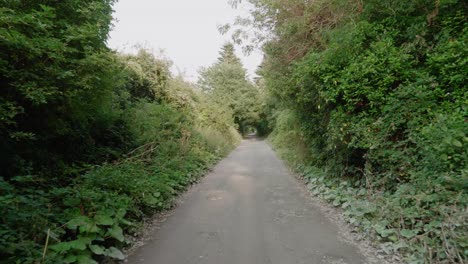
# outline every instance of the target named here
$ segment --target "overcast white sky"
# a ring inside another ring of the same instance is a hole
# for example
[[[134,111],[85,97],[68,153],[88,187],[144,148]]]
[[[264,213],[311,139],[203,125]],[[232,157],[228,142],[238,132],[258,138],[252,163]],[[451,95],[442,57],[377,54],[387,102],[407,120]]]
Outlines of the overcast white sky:
[[[217,29],[218,25],[232,22],[237,15],[247,14],[246,6],[234,10],[230,7],[226,0],[120,0],[115,6],[114,21],[114,28],[110,35],[108,46],[119,51],[132,52],[134,44],[141,44],[156,51],[163,49],[165,55],[174,62],[173,72],[177,74],[179,70],[184,73],[187,80],[196,81],[198,75],[197,71],[202,66],[209,66],[217,59],[220,46],[230,39],[229,35],[221,35]],[[259,51],[247,57],[243,55],[239,47],[237,47],[237,53],[241,58],[251,77],[254,75],[255,70],[261,61],[262,57]]]

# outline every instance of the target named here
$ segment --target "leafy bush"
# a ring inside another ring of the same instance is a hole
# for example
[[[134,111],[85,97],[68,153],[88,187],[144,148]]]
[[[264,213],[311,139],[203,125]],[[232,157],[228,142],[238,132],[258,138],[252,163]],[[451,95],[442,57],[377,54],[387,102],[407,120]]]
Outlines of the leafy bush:
[[[233,117],[235,123],[242,135],[246,134],[249,127],[257,126],[259,119],[259,114],[262,102],[259,89],[247,78],[247,73],[239,59],[235,54],[233,44],[227,43],[222,48],[218,61],[211,66],[200,71],[200,78],[197,84],[207,97],[211,104],[216,104],[220,108],[227,110],[229,114]]]
[[[112,1],[102,0],[89,1],[80,4],[74,0],[68,0],[59,2],[37,1],[26,3],[11,1],[3,1],[0,11],[0,34],[2,38],[0,45],[0,82],[2,86],[0,97],[1,160],[0,167],[0,174],[8,178],[12,175],[21,175],[42,170],[59,175],[66,169],[71,169],[70,164],[86,163],[92,160],[103,160],[116,157],[115,149],[124,147],[125,131],[118,131],[116,116],[112,106],[113,88],[119,77],[115,61],[108,52],[104,42],[109,31],[112,11],[111,6]]]
[[[278,124],[269,138],[280,155],[299,173],[304,177],[312,194],[324,199],[336,207],[342,208],[346,220],[360,232],[378,241],[376,245],[382,253],[403,255],[408,263],[425,263],[425,259],[430,259],[434,262],[441,263],[462,263],[466,257],[467,245],[465,241],[468,234],[468,230],[463,223],[467,221],[466,212],[468,198],[464,179],[467,172],[462,170],[462,175],[449,177],[441,177],[427,170],[417,172],[412,176],[419,181],[398,185],[395,191],[378,188],[373,188],[369,178],[373,176],[366,173],[364,178],[346,177],[337,178],[333,176],[329,169],[308,165],[307,158],[314,157],[313,153],[307,156],[302,155],[305,141],[297,130],[297,126],[285,126]],[[278,123],[285,124],[284,117],[278,117]],[[288,115],[291,122],[291,113],[282,113],[281,115]]]
[[[51,190],[50,183],[44,182],[37,184],[38,178],[33,176],[15,177],[9,181],[1,180],[2,220],[1,236],[2,258],[7,263],[18,260],[22,263],[34,263],[42,259],[44,263],[93,263],[107,257],[120,259],[124,257],[120,249],[128,244],[124,234],[137,231],[137,222],[144,216],[172,206],[174,197],[188,185],[195,181],[220,157],[227,154],[240,139],[239,133],[228,122],[224,123],[229,133],[221,132],[214,127],[194,126],[192,119],[169,104],[158,104],[143,101],[135,103],[126,113],[125,123],[129,130],[130,137],[139,147],[112,163],[102,165],[90,170],[67,186],[57,186]],[[34,225],[31,229],[30,221],[34,221]],[[211,116],[214,120],[220,117]],[[213,124],[224,122],[219,120]]]

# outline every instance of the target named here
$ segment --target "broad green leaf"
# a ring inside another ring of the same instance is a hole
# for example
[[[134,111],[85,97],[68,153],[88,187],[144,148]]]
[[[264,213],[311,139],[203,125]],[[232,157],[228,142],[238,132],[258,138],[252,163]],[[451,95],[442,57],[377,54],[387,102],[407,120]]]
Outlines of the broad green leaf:
[[[400,235],[402,235],[404,237],[409,239],[415,236],[416,234],[416,232],[412,230],[407,229],[403,229],[400,231]]]
[[[125,219],[120,219],[119,222],[125,225],[134,225],[132,222]]]
[[[73,230],[76,229],[78,227],[91,222],[91,221],[92,220],[85,216],[77,216],[69,221],[66,226],[68,226],[66,227]]]
[[[112,237],[116,239],[121,242],[122,242],[126,239],[124,237],[122,228],[116,225],[115,225],[108,229],[107,234]]]
[[[101,255],[105,254],[105,248],[101,246],[97,245],[90,245],[89,247],[90,249],[94,254]]]
[[[69,242],[66,242],[70,244],[70,248],[72,249],[85,250],[88,244],[90,244],[92,240],[90,237],[81,237],[77,239]]]
[[[75,263],[77,260],[77,256],[74,254],[69,254],[64,258],[64,262],[67,263]]]
[[[61,253],[67,251],[71,248],[71,245],[67,242],[61,242],[50,246],[51,249],[57,252]]]
[[[463,146],[461,142],[459,140],[455,139],[453,139],[452,142],[453,145],[457,147],[462,147]]]
[[[99,264],[95,260],[94,261],[90,255],[82,254],[81,255],[77,255],[77,263],[80,264]]]
[[[109,226],[114,224],[114,221],[110,215],[103,214],[99,214],[95,216],[95,220],[98,225],[107,225]]]
[[[126,215],[127,211],[125,209],[121,208],[119,208],[116,214],[116,215],[118,218],[122,218]]]
[[[115,259],[117,259],[121,260],[125,259],[125,255],[118,249],[114,247],[109,247],[111,248],[107,249],[105,255]]]
[[[101,229],[95,224],[97,223],[91,222],[85,222],[87,223],[83,223],[79,228],[80,232],[87,233],[98,233]]]

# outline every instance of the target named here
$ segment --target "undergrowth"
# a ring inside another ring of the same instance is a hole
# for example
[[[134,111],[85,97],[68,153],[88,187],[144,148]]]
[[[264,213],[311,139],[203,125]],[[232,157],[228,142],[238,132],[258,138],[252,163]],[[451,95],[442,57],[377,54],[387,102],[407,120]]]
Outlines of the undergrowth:
[[[426,263],[465,263],[468,257],[468,229],[466,225],[468,218],[467,206],[468,194],[461,189],[448,188],[442,185],[422,185],[418,182],[408,182],[400,185],[394,190],[378,189],[372,188],[368,180],[373,175],[367,175],[363,177],[335,177],[330,169],[326,167],[319,168],[308,161],[314,154],[309,151],[305,141],[299,129],[298,120],[293,111],[285,110],[278,114],[276,126],[269,138],[279,154],[290,166],[294,170],[306,180],[307,186],[312,195],[316,196],[341,209],[347,222],[354,227],[359,234],[373,241],[380,253],[400,257],[404,262],[413,264]],[[467,171],[463,170],[463,177],[467,177]]]
[[[48,189],[31,188],[31,185],[43,184],[34,177],[24,176],[13,178],[13,184],[2,179],[0,183],[2,210],[2,224],[0,249],[2,256],[0,263],[98,263],[106,258],[121,259],[125,257],[120,249],[129,245],[127,234],[137,232],[142,218],[155,212],[171,207],[176,196],[189,185],[196,181],[220,158],[227,154],[237,142],[237,131],[232,131],[231,138],[207,127],[187,130],[179,129],[164,130],[154,125],[147,133],[165,131],[177,134],[161,140],[146,142],[121,160],[92,168],[88,172],[68,186]],[[175,112],[169,115],[166,111],[165,116],[174,117]],[[176,125],[179,123],[171,122],[164,125]],[[167,106],[153,106],[157,108],[167,108]],[[147,137],[154,139],[154,134]]]
[[[171,207],[176,196],[201,177],[216,161],[229,153],[241,141],[232,116],[223,106],[211,104],[203,94],[193,89],[193,85],[169,74],[169,61],[158,58],[146,50],[141,50],[135,55],[104,53],[107,59],[96,63],[105,63],[109,66],[106,77],[92,71],[86,78],[99,80],[112,79],[105,86],[89,86],[81,97],[69,99],[69,105],[49,102],[46,108],[28,110],[26,116],[32,119],[35,113],[45,112],[42,121],[33,121],[17,117],[7,130],[0,125],[0,153],[9,159],[0,168],[0,263],[80,263],[85,264],[98,263],[114,259],[121,260],[125,258],[121,250],[129,245],[128,235],[138,232],[141,220],[157,212]],[[32,131],[30,138],[16,138],[20,125]],[[61,115],[50,114],[52,109]]]

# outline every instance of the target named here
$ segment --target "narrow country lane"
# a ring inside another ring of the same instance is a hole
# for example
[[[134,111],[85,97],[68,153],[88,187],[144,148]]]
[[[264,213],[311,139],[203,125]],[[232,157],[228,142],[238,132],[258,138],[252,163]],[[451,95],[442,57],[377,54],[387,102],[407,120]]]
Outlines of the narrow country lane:
[[[354,246],[343,242],[336,227],[309,202],[305,191],[289,172],[266,142],[254,139],[243,140],[241,145],[222,161],[188,194],[184,198],[182,203],[153,236],[151,240],[130,256],[127,263],[164,264],[261,264],[265,263],[280,264],[305,263],[310,264],[330,263],[337,264],[366,263],[365,259]]]

